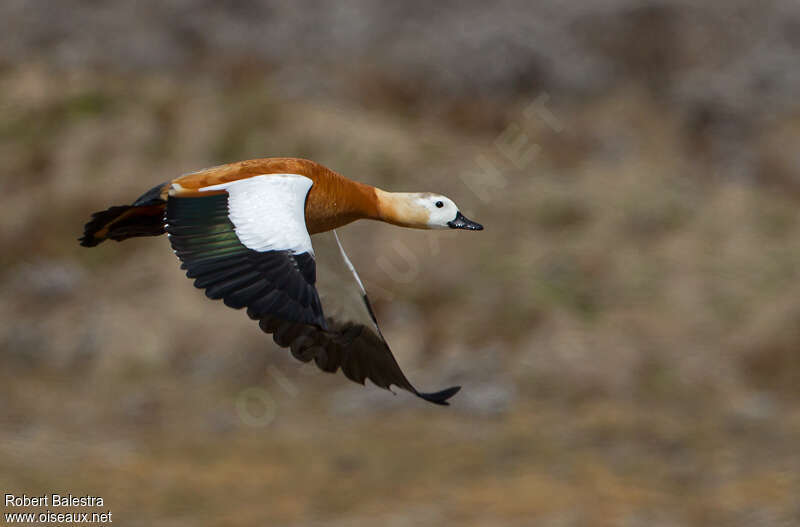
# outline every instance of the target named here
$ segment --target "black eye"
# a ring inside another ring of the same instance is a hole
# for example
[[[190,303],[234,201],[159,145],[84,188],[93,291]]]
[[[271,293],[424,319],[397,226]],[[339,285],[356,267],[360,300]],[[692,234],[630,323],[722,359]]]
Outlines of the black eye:
[[[444,205],[445,204],[441,201],[437,201],[435,204],[436,207],[438,208],[442,208]]]

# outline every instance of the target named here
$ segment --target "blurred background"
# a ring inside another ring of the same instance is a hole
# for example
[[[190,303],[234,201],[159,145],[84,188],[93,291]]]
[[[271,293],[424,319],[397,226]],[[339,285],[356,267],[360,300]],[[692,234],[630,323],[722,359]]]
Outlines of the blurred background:
[[[123,2],[6,0],[0,3],[0,226],[0,489],[17,494],[64,493],[102,495],[117,524],[136,526],[309,525],[622,526],[800,526],[800,103],[800,5],[794,0],[635,0],[451,2],[240,2],[193,0]],[[409,231],[365,221],[341,231],[399,362],[420,390],[464,385],[449,408],[434,407],[408,395],[360,386],[293,361],[241,313],[210,301],[185,278],[165,238],[141,238],[85,250],[76,243],[90,212],[130,202],[147,189],[182,173],[241,159],[273,156],[309,157],[351,178],[395,191],[438,191],[453,197],[467,216],[487,226],[483,233]]]

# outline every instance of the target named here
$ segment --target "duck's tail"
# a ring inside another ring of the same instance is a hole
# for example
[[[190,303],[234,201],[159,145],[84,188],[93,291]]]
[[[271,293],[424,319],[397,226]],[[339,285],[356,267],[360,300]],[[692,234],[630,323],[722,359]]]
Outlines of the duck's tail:
[[[81,245],[87,247],[93,247],[107,239],[119,241],[132,237],[143,236],[157,236],[165,233],[164,218],[166,203],[161,194],[166,182],[151,189],[130,205],[113,206],[105,210],[92,214],[90,221],[85,225],[84,234],[79,240]]]

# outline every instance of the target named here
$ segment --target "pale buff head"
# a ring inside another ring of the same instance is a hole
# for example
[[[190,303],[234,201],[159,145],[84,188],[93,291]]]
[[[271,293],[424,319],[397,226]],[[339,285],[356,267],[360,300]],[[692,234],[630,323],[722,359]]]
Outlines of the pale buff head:
[[[431,193],[394,193],[378,190],[377,195],[381,220],[386,222],[405,227],[424,229],[451,229],[483,230],[481,225],[466,218],[460,213],[455,203],[450,199],[443,195]]]

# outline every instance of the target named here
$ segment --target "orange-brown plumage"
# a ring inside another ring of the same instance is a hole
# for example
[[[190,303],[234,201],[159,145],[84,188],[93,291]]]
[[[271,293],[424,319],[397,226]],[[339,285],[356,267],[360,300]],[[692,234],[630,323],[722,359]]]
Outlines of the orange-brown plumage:
[[[370,186],[347,179],[330,169],[310,160],[295,158],[265,158],[244,161],[210,168],[182,176],[172,181],[163,191],[165,198],[168,191],[180,196],[210,195],[209,192],[198,192],[202,188],[265,174],[296,174],[306,176],[314,182],[308,194],[305,209],[306,224],[309,234],[315,234],[337,228],[359,219],[379,219],[379,204],[375,188]],[[178,185],[177,189],[171,185]]]
[[[92,221],[87,224],[81,243],[87,246],[97,245],[107,238],[119,240],[134,236],[162,235],[164,231],[159,219],[166,208],[168,196],[187,198],[224,194],[226,190],[200,190],[205,188],[267,174],[293,174],[308,177],[313,183],[307,195],[304,212],[307,232],[312,235],[332,230],[359,219],[373,219],[400,226],[415,228],[466,228],[455,224],[456,218],[432,218],[431,204],[437,201],[436,195],[428,193],[401,193],[387,192],[375,187],[347,179],[336,172],[311,160],[296,158],[265,158],[242,161],[213,167],[184,175],[150,190],[130,206],[117,206],[95,214]],[[453,216],[457,212],[453,203],[448,200]]]

